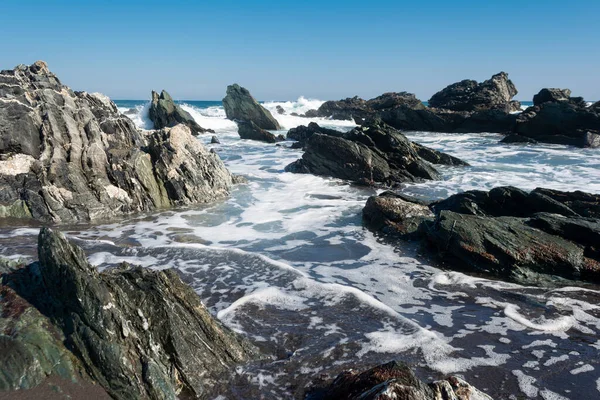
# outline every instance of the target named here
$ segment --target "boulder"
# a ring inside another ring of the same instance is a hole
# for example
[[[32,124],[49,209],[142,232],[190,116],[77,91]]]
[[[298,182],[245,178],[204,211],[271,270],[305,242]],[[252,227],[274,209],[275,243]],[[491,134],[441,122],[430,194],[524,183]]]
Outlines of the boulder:
[[[300,142],[304,143],[308,139],[315,133],[340,137],[343,135],[343,132],[334,129],[330,129],[321,127],[315,122],[310,122],[307,126],[301,125],[297,127],[290,129],[287,134],[287,139],[291,139]]]
[[[535,105],[527,109],[517,117],[515,131],[520,135],[542,142],[571,145],[579,147],[600,147],[600,110],[593,107],[588,107],[581,97],[568,97],[570,90],[566,89],[542,89],[534,98]]]
[[[226,384],[235,365],[258,356],[258,352],[253,346],[212,317],[192,288],[183,283],[175,270],[151,270],[124,264],[117,268],[100,273],[88,263],[83,251],[68,241],[62,234],[44,228],[40,231],[38,245],[39,261],[9,276],[8,283],[15,292],[39,309],[60,332],[71,355],[89,376],[116,399],[152,399],[209,398],[220,385]],[[68,368],[67,364],[53,368]]]
[[[281,115],[285,114],[285,111],[281,105],[277,105],[276,107],[277,113]]]
[[[175,104],[171,96],[164,90],[159,94],[152,90],[152,98],[149,110],[149,118],[153,123],[155,129],[160,129],[168,127],[172,127],[178,124],[183,124],[189,127],[193,135],[209,132],[215,133],[210,129],[205,129],[200,126],[187,111],[183,110],[179,105]]]
[[[404,239],[408,239],[417,238],[418,229],[425,220],[433,221],[434,215],[428,206],[411,199],[396,194],[392,192],[385,192],[378,196],[373,196],[369,198],[362,212],[364,224],[371,229],[387,234],[395,235]]]
[[[269,143],[273,143],[284,140],[282,137],[277,137],[273,134],[264,129],[257,126],[254,122],[250,121],[249,122],[243,121],[236,121],[238,128],[238,133],[242,139],[246,139],[266,142]]]
[[[386,185],[395,185],[402,182],[413,181],[418,181],[422,179],[438,179],[440,175],[431,164],[420,157],[417,149],[433,161],[457,163],[461,160],[444,155],[431,149],[426,149],[421,146],[416,146],[397,130],[380,121],[373,120],[344,134],[340,137],[315,133],[306,141],[305,152],[302,158],[286,167],[286,171],[300,173],[310,173],[344,179],[364,184],[382,183]]]
[[[452,84],[433,95],[428,103],[430,107],[441,108],[456,111],[478,111],[494,109],[500,109],[508,113],[515,108],[515,104],[511,104],[512,98],[518,93],[516,88],[505,72],[500,72],[489,79],[481,83],[471,80],[465,80]]]
[[[278,122],[267,109],[262,106],[253,98],[248,90],[236,84],[227,87],[226,97],[223,100],[223,106],[225,110],[227,118],[231,120],[254,123],[258,127],[267,130],[282,130]]]
[[[213,135],[211,139],[211,144],[220,144],[220,142],[218,138],[218,137]]]
[[[493,400],[489,396],[470,385],[458,377],[451,376],[446,379],[427,384],[418,379],[407,365],[396,361],[392,361],[372,368],[362,372],[351,370],[344,371],[330,382],[316,383],[314,387],[310,389],[305,397],[306,400],[388,400],[392,399],[413,400],[463,399],[480,400]]]
[[[0,215],[8,217],[27,217],[46,222],[63,223],[107,219],[133,212],[148,211],[175,205],[208,202],[225,197],[232,183],[231,175],[217,156],[208,152],[192,135],[189,127],[181,125],[157,131],[141,132],[130,119],[119,112],[115,104],[104,95],[73,91],[62,84],[42,61],[29,66],[21,66],[0,73]],[[190,187],[201,183],[203,196],[197,191],[189,197],[179,190],[167,190],[171,185],[171,173],[175,173],[177,184]],[[167,149],[160,148],[166,144],[173,145]],[[162,168],[155,168],[155,164],[163,164]],[[170,153],[166,160],[160,158]],[[193,181],[186,181],[193,175]]]
[[[355,118],[363,119],[372,115],[372,111],[365,100],[364,100],[357,96],[337,101],[327,101],[320,106],[317,110],[317,116],[320,117],[329,118],[339,120],[352,120]]]

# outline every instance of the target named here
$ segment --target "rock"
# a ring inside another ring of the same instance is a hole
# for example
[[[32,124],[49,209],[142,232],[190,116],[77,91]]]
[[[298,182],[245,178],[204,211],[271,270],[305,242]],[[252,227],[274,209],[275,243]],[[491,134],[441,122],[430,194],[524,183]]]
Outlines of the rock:
[[[516,134],[512,134],[505,136],[501,141],[500,139],[500,143],[512,144],[513,143],[520,143],[537,144],[538,142],[534,139]]]
[[[371,111],[366,101],[357,96],[337,101],[327,101],[320,106],[317,111],[317,116],[339,120],[352,120],[355,118],[366,118],[371,115]]]
[[[164,90],[159,94],[152,90],[152,98],[149,110],[149,118],[153,123],[155,129],[160,129],[168,127],[172,127],[178,124],[183,124],[189,127],[193,135],[209,132],[214,133],[214,130],[202,128],[187,111],[183,110],[179,105],[175,104],[171,96]]]
[[[544,103],[548,102],[552,102],[569,101],[571,94],[571,89],[543,88],[538,94],[534,95],[533,100],[534,106],[539,106]]]
[[[450,155],[430,148],[419,144],[412,141],[412,146],[420,157],[425,160],[433,164],[437,164],[455,166],[470,166],[467,162]]]
[[[183,204],[212,201],[225,197],[232,183],[230,175],[223,164],[214,154],[210,154],[191,134],[190,128],[181,126],[155,131],[143,132],[137,129],[129,118],[119,113],[115,104],[103,95],[72,91],[61,83],[47,68],[35,64],[29,67],[23,65],[0,73],[0,207],[2,215],[8,217],[30,217],[40,221],[60,223],[103,220],[133,212],[148,211]],[[203,198],[196,189],[190,198],[180,190],[166,190],[173,186],[171,172],[177,176],[177,184],[190,187],[200,184]],[[158,148],[166,144],[173,148]],[[166,160],[157,158],[169,154]],[[192,170],[180,171],[181,166]],[[155,163],[164,166],[157,169]]]
[[[378,196],[373,196],[368,199],[363,211],[363,220],[366,226],[373,230],[380,231],[386,234],[391,234],[406,239],[416,238],[416,234],[420,226],[424,221],[428,220],[432,221],[434,217],[433,212],[425,205],[409,201],[405,198],[398,196],[391,192],[385,192]]]
[[[228,382],[233,367],[238,363],[257,357],[257,350],[243,339],[222,325],[212,317],[192,288],[184,284],[174,270],[151,270],[124,264],[117,268],[100,273],[88,263],[82,250],[67,241],[62,234],[44,228],[40,231],[38,247],[39,260],[11,278],[10,284],[18,294],[32,303],[61,331],[67,346],[76,356],[88,375],[116,399],[150,399],[209,398],[218,386]]]
[[[490,397],[459,378],[452,376],[447,379],[426,384],[417,378],[406,364],[393,361],[386,364],[380,365],[363,372],[351,370],[343,372],[327,385],[318,385],[308,392],[305,399],[310,400],[386,400],[394,399],[411,400],[433,400],[444,399],[453,400],[457,399],[472,400],[492,400]]]
[[[571,192],[567,192],[543,188],[536,188],[533,192],[542,194],[546,197],[550,198],[562,204],[575,212],[578,216],[600,219],[600,194],[592,194],[580,191]]]
[[[290,129],[287,134],[287,139],[295,140],[303,143],[314,134],[317,133],[334,136],[341,137],[343,134],[343,132],[334,129],[330,129],[321,127],[315,122],[310,122],[307,126],[301,125],[297,127]]]
[[[403,182],[425,179],[439,179],[439,173],[427,162],[419,156],[415,146],[403,135],[398,131],[380,121],[369,121],[362,126],[345,133],[340,137],[314,133],[306,142],[306,150],[302,158],[286,167],[286,171],[300,173],[312,173],[318,175],[330,176],[360,183],[373,184],[377,182],[389,185],[393,185]],[[451,159],[440,154],[437,159],[441,162]],[[435,150],[427,149],[429,154],[435,154]],[[454,163],[461,160],[452,159]]]
[[[514,85],[505,72],[500,72],[489,79],[481,83],[471,80],[465,80],[452,84],[433,95],[428,103],[430,107],[441,108],[457,111],[478,111],[494,109],[500,109],[508,113],[515,108],[514,104],[511,105],[512,98],[518,93]]]
[[[238,133],[242,139],[245,139],[261,141],[269,143],[274,143],[283,139],[281,137],[277,137],[273,134],[264,129],[262,129],[253,122],[236,121],[238,128]]]
[[[517,117],[515,132],[523,136],[542,142],[571,145],[579,147],[600,147],[600,111],[586,105],[582,98],[565,97],[571,92],[567,89],[542,89],[534,98],[537,105],[528,108]]]
[[[211,141],[210,143],[213,144],[220,144],[220,142],[217,136],[212,136]]]
[[[285,111],[281,105],[277,105],[276,107],[277,113],[281,115],[285,114]]]
[[[406,106],[413,109],[424,109],[425,107],[421,101],[414,94],[406,92],[389,92],[381,95],[366,102],[369,107],[374,110],[381,110],[393,108],[400,106]]]
[[[309,110],[302,115],[303,116],[307,118],[315,118],[319,116],[318,110],[310,109],[312,110]]]
[[[223,105],[228,119],[237,121],[250,122],[254,123],[258,127],[267,130],[281,130],[281,126],[268,110],[263,107],[253,98],[248,90],[236,84],[234,84],[227,87],[227,92],[223,101]]]

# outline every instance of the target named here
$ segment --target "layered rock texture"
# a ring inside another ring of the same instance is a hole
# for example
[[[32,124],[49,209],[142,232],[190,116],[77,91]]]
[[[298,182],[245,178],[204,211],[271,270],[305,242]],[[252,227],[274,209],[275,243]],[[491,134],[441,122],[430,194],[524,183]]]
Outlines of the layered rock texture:
[[[227,118],[237,122],[240,137],[244,139],[258,140],[272,143],[281,139],[266,131],[269,130],[280,130],[281,128],[278,122],[267,109],[260,105],[252,96],[248,90],[236,84],[227,87],[227,91],[223,103]]]
[[[515,281],[528,282],[541,274],[563,277],[569,279],[600,282],[600,196],[582,192],[564,192],[540,188],[528,193],[513,187],[499,187],[488,191],[469,191],[454,195],[445,200],[427,204],[416,202],[408,197],[386,193],[369,199],[363,213],[365,223],[373,229],[404,238],[420,238],[429,244],[446,264],[456,268],[484,272]]]
[[[218,388],[230,379],[233,366],[259,355],[254,347],[214,319],[191,288],[184,284],[174,270],[157,271],[124,264],[117,268],[100,273],[88,263],[82,250],[67,241],[62,234],[43,228],[38,238],[39,262],[4,275],[0,288],[1,326],[6,328],[0,332],[1,357],[8,362],[1,365],[0,390],[28,389],[40,384],[47,378],[57,376],[69,381],[90,383],[97,382],[115,399],[145,399],[210,398]]]
[[[323,131],[312,133],[305,142],[305,152],[301,159],[287,166],[286,171],[298,173],[310,173],[318,175],[330,176],[364,184],[370,184],[381,183],[387,185],[393,185],[403,182],[410,182],[426,179],[437,179],[441,176],[431,163],[436,163],[456,165],[467,165],[464,161],[411,142],[397,130],[380,121],[368,121],[363,125],[341,135],[335,130],[335,136]]]
[[[186,125],[194,135],[210,132],[214,134],[214,130],[202,128],[187,111],[183,110],[180,106],[175,103],[170,95],[164,90],[159,94],[152,90],[152,97],[149,112],[149,119],[153,122],[155,130],[174,126],[180,124]]]
[[[392,399],[413,400],[492,400],[492,398],[469,384],[460,378],[452,376],[444,380],[437,381],[427,384],[418,379],[410,369],[404,364],[393,361],[386,364],[380,365],[363,372],[351,370],[342,373],[327,385],[315,388],[307,394],[306,400],[388,400]]]
[[[39,61],[30,66],[20,65],[14,69],[0,72],[0,217],[25,217],[61,223],[105,219],[128,213],[215,200],[227,196],[232,182],[232,177],[216,154],[209,152],[195,139],[187,126],[181,125],[156,131],[143,132],[137,129],[129,118],[119,113],[115,104],[103,95],[72,91],[61,83],[44,62]]]

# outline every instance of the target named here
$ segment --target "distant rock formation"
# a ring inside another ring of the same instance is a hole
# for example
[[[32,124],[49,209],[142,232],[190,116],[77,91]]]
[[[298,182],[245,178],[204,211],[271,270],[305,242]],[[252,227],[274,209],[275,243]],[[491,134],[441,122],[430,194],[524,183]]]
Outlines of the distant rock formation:
[[[183,124],[189,127],[193,135],[210,132],[214,134],[214,130],[202,128],[187,111],[183,110],[179,105],[175,104],[171,96],[164,90],[159,94],[152,90],[152,98],[149,111],[149,119],[153,122],[155,130],[174,126],[178,124]]]
[[[155,270],[125,265],[100,273],[87,262],[85,253],[59,233],[45,228],[40,231],[38,245],[39,261],[2,276],[0,304],[0,326],[11,325],[19,317],[21,335],[0,336],[0,358],[8,362],[0,363],[0,390],[30,389],[42,384],[47,377],[60,376],[67,382],[97,382],[115,399],[153,399],[204,398],[216,388],[229,380],[228,372],[238,363],[257,357],[259,352],[248,342],[224,326],[212,317],[192,288],[183,283],[174,270]]]
[[[400,132],[380,121],[368,121],[363,126],[355,128],[339,137],[336,131],[336,136],[320,133],[313,133],[306,142],[306,150],[302,158],[286,167],[286,171],[298,173],[310,173],[318,175],[330,176],[363,184],[370,184],[381,183],[387,185],[395,185],[402,182],[410,182],[425,179],[439,179],[440,175],[429,162],[450,163],[454,165],[469,165],[458,159],[412,143]],[[429,163],[418,154],[424,154],[428,157]]]
[[[388,192],[369,198],[363,212],[363,218],[366,225],[375,230],[405,239],[420,238],[429,243],[444,262],[463,270],[468,269],[479,272],[485,272],[502,278],[525,283],[534,283],[540,280],[539,275],[546,276],[552,275],[570,279],[600,282],[600,253],[597,248],[600,238],[600,196],[582,192],[564,192],[540,188],[528,193],[513,187],[499,187],[488,191],[467,191],[427,205],[404,196]]]
[[[418,379],[408,366],[402,363],[393,361],[386,364],[377,366],[363,372],[352,370],[344,371],[329,383],[316,384],[306,395],[305,400],[389,400],[393,399],[404,400],[491,400],[493,399],[458,377],[451,376],[446,379],[432,382],[427,384]]]
[[[236,84],[227,87],[227,92],[223,101],[223,105],[228,119],[247,124],[242,127],[238,123],[238,127],[244,131],[239,134],[245,138],[272,142],[270,136],[266,135],[257,129],[266,130],[282,130],[278,122],[267,109],[262,106],[253,98],[248,90]]]
[[[570,97],[571,91],[567,89],[543,89],[534,96],[534,106],[528,108],[517,117],[515,132],[520,135],[541,142],[571,145],[581,147],[600,147],[600,107],[588,106],[582,97]]]
[[[42,221],[61,223],[106,219],[132,212],[147,211],[171,206],[213,201],[227,196],[232,183],[232,177],[216,154],[210,152],[192,136],[189,127],[181,125],[157,131],[141,132],[129,118],[119,113],[115,104],[106,96],[73,91],[60,83],[44,62],[39,61],[30,66],[20,65],[14,69],[0,72],[0,217],[27,217]]]

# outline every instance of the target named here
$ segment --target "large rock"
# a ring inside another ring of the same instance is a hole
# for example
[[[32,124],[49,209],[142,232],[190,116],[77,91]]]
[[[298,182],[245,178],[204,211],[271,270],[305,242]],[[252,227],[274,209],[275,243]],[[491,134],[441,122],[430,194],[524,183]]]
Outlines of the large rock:
[[[500,72],[489,79],[481,83],[471,80],[465,80],[452,84],[433,95],[428,103],[430,107],[442,108],[457,111],[478,111],[494,109],[500,109],[506,112],[514,111],[515,104],[511,104],[513,97],[518,93],[516,88],[505,72]]]
[[[317,109],[316,116],[340,120],[352,120],[355,118],[361,119],[369,117],[372,113],[372,111],[365,100],[363,100],[357,96],[337,101],[327,101],[324,103]]]
[[[564,278],[600,282],[600,196],[581,192],[565,192],[539,188],[529,193],[513,187],[499,187],[488,191],[468,191],[451,196],[444,200],[425,205],[407,197],[387,193],[369,198],[363,212],[364,223],[372,229],[406,239],[422,238],[430,244],[443,262],[461,270],[481,271],[507,279],[529,283],[530,276],[547,275],[560,276]],[[432,210],[436,217],[434,222],[427,210]]]
[[[110,218],[132,212],[147,211],[182,204],[213,201],[226,196],[232,183],[232,177],[217,156],[209,152],[192,137],[189,127],[179,126],[158,131],[141,132],[131,120],[119,112],[115,104],[103,95],[72,91],[61,83],[48,69],[45,63],[40,61],[30,66],[21,66],[0,73],[0,215],[12,217],[29,217],[43,221],[61,222],[90,221]],[[174,184],[190,188],[200,184],[202,195],[195,189],[190,196],[180,190],[171,190]],[[173,145],[168,148],[162,148],[165,144]]]
[[[267,142],[268,143],[274,143],[285,139],[281,136],[276,136],[268,131],[257,126],[254,122],[250,121],[249,122],[243,121],[237,121],[238,131],[240,138],[245,139]]]
[[[172,127],[178,124],[183,124],[189,127],[193,135],[209,132],[215,133],[210,129],[205,129],[200,126],[188,112],[182,109],[179,105],[175,104],[171,96],[164,90],[159,94],[152,90],[152,98],[149,110],[149,118],[153,123],[155,129],[160,129],[168,127]]]
[[[307,393],[305,400],[389,400],[393,399],[410,400],[437,400],[441,399],[454,400],[492,400],[492,398],[457,377],[451,376],[444,380],[436,381],[427,384],[418,379],[408,366],[402,363],[393,361],[386,364],[380,365],[362,372],[350,370],[341,373],[328,384],[318,384]]]
[[[369,121],[362,126],[345,133],[340,137],[315,133],[306,142],[306,150],[302,158],[286,167],[286,171],[300,173],[310,173],[344,179],[365,184],[382,183],[388,185],[393,185],[403,182],[425,179],[437,179],[441,176],[430,163],[420,156],[419,151],[431,161],[446,164],[450,162],[454,165],[468,165],[460,160],[444,155],[432,149],[426,149],[422,146],[416,146],[397,130],[380,121]]]
[[[39,261],[9,276],[9,283],[16,293],[36,306],[59,330],[67,347],[77,358],[77,363],[115,399],[142,399],[213,398],[220,385],[226,384],[235,365],[259,355],[254,347],[213,318],[192,289],[183,283],[174,270],[153,270],[124,265],[100,273],[88,263],[82,250],[67,241],[63,235],[45,228],[40,231],[38,246]],[[41,356],[63,357],[68,361],[69,357],[60,352],[41,354],[29,353],[41,363],[47,360]],[[52,338],[41,341],[42,350],[52,351]],[[52,366],[54,370],[71,368],[66,364]],[[11,366],[4,364],[0,368],[11,370]],[[74,374],[68,369],[64,374],[68,377]]]
[[[515,133],[542,142],[571,145],[581,147],[600,147],[600,108],[588,107],[581,97],[568,97],[571,91],[567,89],[542,89],[534,98],[535,105],[526,109],[516,120]]]
[[[295,140],[299,142],[303,145],[310,137],[316,133],[327,135],[340,137],[343,136],[343,132],[333,129],[325,128],[320,126],[314,122],[310,122],[307,126],[301,125],[297,127],[290,129],[286,135],[287,139]]]
[[[262,106],[253,98],[248,90],[236,84],[234,84],[227,87],[226,95],[222,102],[228,119],[233,120],[247,122],[252,122],[261,129],[270,130],[280,130],[281,128],[278,122],[267,109]]]

